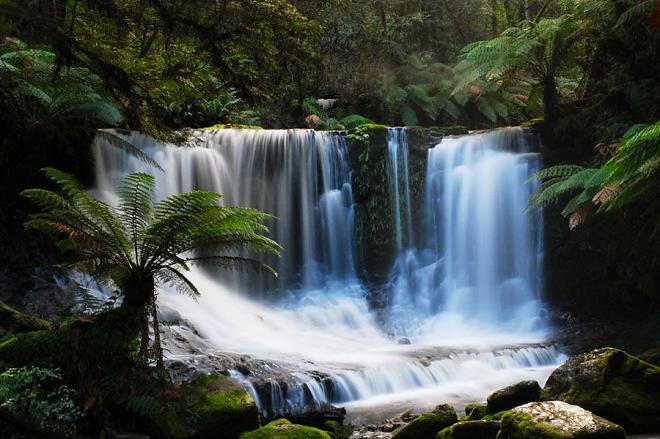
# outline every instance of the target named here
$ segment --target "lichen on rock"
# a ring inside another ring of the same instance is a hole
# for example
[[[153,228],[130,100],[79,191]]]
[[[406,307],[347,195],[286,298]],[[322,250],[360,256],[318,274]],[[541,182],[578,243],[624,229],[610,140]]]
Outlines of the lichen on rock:
[[[532,402],[512,409],[502,417],[500,431],[497,436],[498,439],[625,439],[625,432],[621,427],[580,407],[560,401],[548,401],[544,402]]]

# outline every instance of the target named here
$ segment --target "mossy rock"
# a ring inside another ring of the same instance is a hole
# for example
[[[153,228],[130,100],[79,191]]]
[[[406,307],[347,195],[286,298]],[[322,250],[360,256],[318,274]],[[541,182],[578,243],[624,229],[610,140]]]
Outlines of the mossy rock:
[[[506,413],[502,418],[497,439],[625,439],[626,435],[621,427],[580,407],[559,401],[549,401],[547,402],[533,402],[517,407]]]
[[[487,404],[466,404],[465,409],[466,419],[472,421],[479,420],[483,418],[488,415],[487,408]]]
[[[264,129],[260,126],[256,125],[240,124],[217,124],[209,127],[201,128],[201,130],[206,131],[218,130],[229,129],[239,129],[260,130]]]
[[[538,383],[532,380],[528,380],[517,383],[494,392],[487,397],[487,409],[488,413],[492,414],[510,409],[520,405],[539,400],[541,389]]]
[[[500,422],[496,421],[472,420],[474,421],[462,421],[440,431],[437,435],[437,439],[496,439],[500,426]]]
[[[45,330],[52,329],[51,323],[49,322],[21,312],[16,310],[0,300],[0,331],[4,330],[8,332],[19,333],[40,330]]]
[[[263,427],[253,431],[246,432],[240,435],[240,439],[332,439],[330,435],[326,432],[316,428],[293,424],[289,421],[285,419],[280,419],[270,423]]]
[[[615,348],[603,348],[572,357],[551,374],[541,395],[543,400],[559,400],[578,405],[622,426],[629,432],[660,432],[660,368]]]
[[[436,407],[432,412],[424,414],[416,418],[407,424],[394,431],[391,439],[435,439],[438,432],[458,422],[457,416],[455,410],[449,405],[444,404]]]
[[[170,405],[165,413],[159,413],[151,417],[151,421],[158,427],[158,436],[169,438],[217,438],[221,433],[223,438],[238,438],[241,432],[251,430],[259,427],[259,414],[255,403],[246,391],[238,384],[226,377],[213,374],[194,381],[181,387],[174,403]]]
[[[323,430],[327,431],[332,439],[349,439],[354,429],[354,428],[349,425],[345,425],[334,420],[330,420],[325,422]]]

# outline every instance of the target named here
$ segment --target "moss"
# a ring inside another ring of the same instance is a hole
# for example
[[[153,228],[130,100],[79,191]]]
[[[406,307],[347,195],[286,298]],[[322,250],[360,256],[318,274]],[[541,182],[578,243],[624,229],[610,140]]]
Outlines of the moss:
[[[437,439],[495,439],[499,431],[500,423],[496,421],[491,421],[475,420],[473,421],[465,421],[459,422],[441,431],[437,435]]]
[[[158,436],[170,438],[199,437],[215,437],[219,431],[223,432],[223,437],[232,438],[238,437],[241,432],[259,427],[259,414],[255,403],[243,388],[226,377],[218,375],[210,375],[181,387],[175,401],[167,409],[163,414],[157,414],[152,417],[153,423],[159,426]]]
[[[472,421],[479,420],[487,416],[487,408],[486,404],[467,404],[465,407],[465,413],[467,419]]]
[[[660,367],[647,363],[620,350],[612,348],[598,350],[572,358],[552,374],[542,394],[544,400],[557,399],[571,404],[578,405],[622,426],[631,432],[654,432],[660,428]]]
[[[499,432],[497,436],[498,439],[570,439],[571,436],[551,427],[537,423],[529,416],[525,414],[512,412],[506,412],[502,418]]]
[[[442,405],[436,408],[433,412],[422,415],[416,418],[406,425],[396,430],[392,435],[392,439],[426,439],[424,438],[434,439],[439,431],[459,421],[458,420],[455,411],[450,406]]]
[[[0,328],[3,328],[8,331],[17,332],[27,332],[37,330],[53,329],[51,323],[18,311],[1,301],[0,302]]]
[[[263,128],[257,125],[239,124],[217,124],[212,126],[203,128],[200,130],[207,131],[213,130],[232,129],[245,129],[258,130],[262,130]]]
[[[244,433],[240,435],[240,439],[332,439],[330,435],[325,431],[310,427],[293,424],[285,419],[279,419],[268,424],[260,429]]]
[[[332,420],[330,421],[326,421],[323,429],[328,432],[332,439],[349,439],[354,429],[354,428],[349,425],[344,425],[336,421]]]

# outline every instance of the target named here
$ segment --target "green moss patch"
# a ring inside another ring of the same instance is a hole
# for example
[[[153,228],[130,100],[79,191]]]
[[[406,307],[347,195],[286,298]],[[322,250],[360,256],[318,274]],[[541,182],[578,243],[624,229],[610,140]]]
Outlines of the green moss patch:
[[[500,422],[496,421],[486,421],[478,420],[476,421],[465,421],[459,422],[449,427],[444,429],[437,434],[437,439],[495,439],[498,433],[500,426]]]
[[[486,404],[466,404],[465,409],[466,419],[472,421],[480,420],[485,417],[488,413]]]
[[[438,432],[458,422],[456,414],[453,408],[447,405],[440,405],[432,412],[419,416],[409,423],[395,431],[392,436],[392,439],[435,439]]]
[[[332,439],[330,435],[326,432],[316,428],[293,424],[285,419],[280,419],[270,423],[263,427],[256,430],[244,433],[240,435],[240,439]]]
[[[164,437],[171,438],[202,437],[217,437],[218,432],[222,432],[223,436],[229,439],[238,437],[241,432],[258,428],[259,424],[259,416],[257,407],[252,399],[242,387],[226,377],[218,375],[210,375],[181,387],[180,393],[164,413],[153,416],[152,420],[160,429],[159,434]]]
[[[1,301],[0,302],[0,328],[10,332],[27,332],[31,331],[52,329],[52,325],[47,321],[35,317],[18,311]]]

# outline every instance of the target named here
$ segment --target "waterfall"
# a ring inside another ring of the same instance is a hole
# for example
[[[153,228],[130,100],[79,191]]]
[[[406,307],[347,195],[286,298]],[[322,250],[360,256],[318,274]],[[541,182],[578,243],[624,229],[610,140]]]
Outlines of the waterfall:
[[[446,138],[428,151],[423,207],[423,244],[419,249],[400,251],[392,273],[392,289],[390,314],[393,331],[402,335],[427,337],[432,334],[463,331],[466,326],[491,327],[498,330],[531,331],[541,326],[542,309],[539,295],[541,288],[541,214],[524,212],[532,187],[525,180],[540,167],[539,155],[530,151],[528,139],[520,128],[508,128],[472,135]]]
[[[139,170],[156,176],[156,199],[194,188],[221,192],[224,204],[252,206],[275,216],[268,224],[272,237],[284,247],[281,259],[270,256],[263,259],[281,273],[279,278],[194,269],[187,274],[203,294],[196,301],[165,286],[158,287],[158,302],[161,312],[171,316],[164,348],[169,359],[226,370],[257,402],[264,415],[270,417],[317,408],[329,403],[359,408],[362,403],[376,408],[409,397],[414,407],[438,400],[461,403],[483,399],[488,392],[523,378],[543,381],[563,357],[556,347],[545,344],[540,305],[541,217],[523,212],[530,189],[523,182],[539,165],[538,156],[529,150],[527,140],[520,130],[511,129],[446,139],[429,151],[422,210],[423,228],[414,218],[406,130],[390,129],[386,155],[397,255],[389,283],[389,307],[378,314],[369,307],[368,292],[354,273],[353,203],[348,148],[343,134],[305,130],[222,130],[194,132],[188,146],[171,145],[134,132],[125,137],[164,167],[162,173],[99,140],[95,142],[97,193],[111,203],[117,200],[113,189],[122,176]],[[222,362],[237,355],[248,359],[250,367],[238,370]],[[407,344],[399,344],[401,336],[408,337]]]
[[[410,195],[410,188],[407,133],[404,128],[389,128],[387,134],[388,158],[388,179],[390,183],[391,202],[393,211],[395,239],[397,251],[400,253],[404,247],[404,231],[407,245],[413,245],[414,239],[412,221],[412,211]]]
[[[245,276],[233,283],[245,290],[267,291],[276,288],[316,288],[331,280],[347,279],[354,276],[353,255],[352,195],[346,143],[342,135],[307,130],[217,130],[195,133],[194,147],[163,146],[150,137],[134,132],[126,139],[150,153],[167,172],[156,172],[143,163],[119,151],[96,144],[98,188],[108,194],[112,192],[120,174],[138,171],[148,171],[156,177],[156,198],[194,189],[216,191],[223,195],[223,204],[255,207],[274,215],[276,219],[268,223],[273,240],[285,244],[281,257],[269,256],[266,261],[280,273],[277,282],[269,275],[249,275],[249,285]]]

